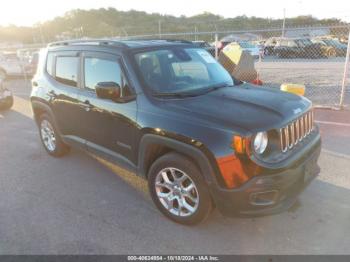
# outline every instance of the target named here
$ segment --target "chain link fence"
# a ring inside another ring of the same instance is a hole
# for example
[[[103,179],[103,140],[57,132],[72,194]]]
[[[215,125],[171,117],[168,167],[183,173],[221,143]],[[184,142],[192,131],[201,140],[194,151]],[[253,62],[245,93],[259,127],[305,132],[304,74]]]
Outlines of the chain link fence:
[[[116,39],[164,39],[185,40],[190,41],[206,49],[237,79],[279,89],[282,84],[305,85],[305,96],[314,102],[315,106],[342,108],[349,108],[350,104],[349,57],[349,25],[332,25],[332,26],[287,28],[280,28],[234,31],[220,31],[218,27],[217,31],[207,32],[194,31],[181,33],[165,33],[131,36]],[[12,48],[2,49],[0,57],[0,75],[5,66],[9,67],[10,61],[2,58],[11,52],[17,54],[20,73],[29,79],[33,73],[36,59],[35,55],[39,47],[46,45],[24,46],[20,48]],[[12,73],[7,70],[6,74]]]
[[[332,26],[264,29],[239,31],[188,32],[180,33],[169,33],[133,36],[127,39],[181,39],[194,42],[208,50],[236,78],[241,80],[279,89],[282,84],[293,84],[293,86],[305,86],[305,96],[314,102],[314,106],[345,108],[350,106],[349,69],[349,25],[333,25]]]

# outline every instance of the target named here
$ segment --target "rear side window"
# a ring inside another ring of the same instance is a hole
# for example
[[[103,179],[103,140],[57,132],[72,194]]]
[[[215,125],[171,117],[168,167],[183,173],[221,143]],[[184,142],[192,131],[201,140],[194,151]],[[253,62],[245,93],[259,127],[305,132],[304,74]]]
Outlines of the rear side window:
[[[60,56],[56,57],[56,72],[55,77],[56,81],[69,86],[77,87],[78,72],[78,68],[79,58],[77,57],[69,57]]]

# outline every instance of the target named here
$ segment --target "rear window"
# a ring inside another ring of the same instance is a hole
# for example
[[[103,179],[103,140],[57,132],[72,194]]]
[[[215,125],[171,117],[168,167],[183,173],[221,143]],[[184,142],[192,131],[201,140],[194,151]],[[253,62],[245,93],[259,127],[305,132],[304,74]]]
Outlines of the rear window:
[[[59,82],[66,85],[70,86],[77,87],[77,83],[78,67],[79,58],[77,57],[63,57],[58,56],[56,59],[56,74],[55,79]]]

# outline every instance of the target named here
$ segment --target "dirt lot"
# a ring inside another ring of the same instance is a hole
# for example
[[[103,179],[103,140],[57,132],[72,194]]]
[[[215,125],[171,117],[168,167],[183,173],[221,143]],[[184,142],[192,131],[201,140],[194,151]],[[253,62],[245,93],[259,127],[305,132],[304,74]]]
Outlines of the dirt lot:
[[[256,62],[256,67],[263,82],[267,85],[278,88],[283,83],[291,83],[304,84],[306,87],[306,97],[310,98],[314,103],[316,105],[321,105],[334,106],[339,104],[344,68],[344,58],[322,59],[292,59],[274,59],[269,57],[260,62]],[[345,103],[348,107],[350,104],[350,89],[348,88],[346,92]]]
[[[37,129],[32,119],[28,98],[30,90],[29,84],[21,80],[12,80],[6,84],[15,92],[15,103],[13,109],[7,112],[0,113],[0,254],[185,254],[332,254],[350,254],[350,125],[350,111],[317,111],[316,118],[321,128],[323,139],[323,150],[320,158],[321,174],[301,195],[297,203],[287,212],[272,216],[257,218],[229,218],[221,216],[216,210],[204,224],[193,227],[180,226],[164,218],[156,209],[149,198],[144,181],[110,163],[74,150],[65,158],[55,159],[47,155],[40,143]]]

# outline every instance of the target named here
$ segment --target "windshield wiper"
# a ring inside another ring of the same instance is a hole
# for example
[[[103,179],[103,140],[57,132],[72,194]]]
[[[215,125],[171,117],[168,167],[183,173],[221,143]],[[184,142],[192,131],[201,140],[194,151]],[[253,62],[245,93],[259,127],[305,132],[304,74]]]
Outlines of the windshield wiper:
[[[194,91],[190,92],[186,92],[170,93],[154,93],[153,95],[157,97],[164,97],[179,98],[192,97],[202,95],[213,91],[224,87],[230,87],[234,85],[230,84],[224,83],[219,83],[217,84],[211,85],[204,87],[199,90]]]
[[[222,88],[226,87],[230,87],[234,86],[231,84],[223,83],[219,83],[217,84],[211,85],[204,88],[204,89],[201,93],[201,94],[205,94],[219,89]]]
[[[189,97],[198,95],[197,93],[191,92],[182,92],[178,93],[154,93],[153,95],[157,97],[163,97],[180,98]]]

